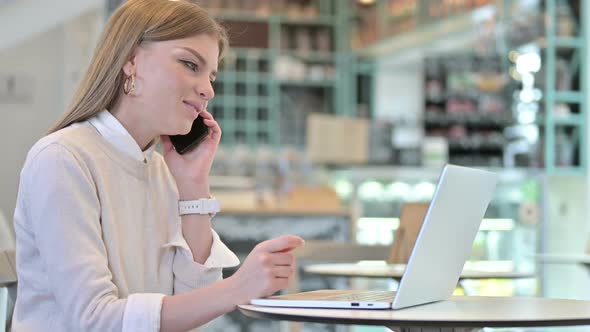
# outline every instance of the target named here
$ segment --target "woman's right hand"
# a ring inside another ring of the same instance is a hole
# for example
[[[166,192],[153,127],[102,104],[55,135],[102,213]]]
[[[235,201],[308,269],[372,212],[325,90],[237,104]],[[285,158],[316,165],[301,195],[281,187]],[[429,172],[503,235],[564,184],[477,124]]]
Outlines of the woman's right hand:
[[[290,251],[304,244],[304,240],[298,236],[290,235],[284,235],[279,237],[259,243],[251,252],[237,272],[230,277],[235,284],[236,290],[239,294],[240,304],[248,303],[251,299],[263,297],[271,295],[278,291],[287,287],[289,281],[289,277],[293,274],[294,268],[294,257]]]

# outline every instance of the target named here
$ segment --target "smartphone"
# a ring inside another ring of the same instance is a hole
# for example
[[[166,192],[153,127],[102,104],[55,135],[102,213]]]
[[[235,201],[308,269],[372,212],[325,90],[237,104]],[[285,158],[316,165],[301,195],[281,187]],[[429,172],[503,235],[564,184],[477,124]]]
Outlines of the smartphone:
[[[191,129],[189,133],[185,135],[174,135],[170,136],[171,143],[172,143],[175,149],[179,154],[183,154],[189,151],[193,148],[197,146],[209,133],[209,128],[204,122],[203,118],[199,115],[193,123]]]

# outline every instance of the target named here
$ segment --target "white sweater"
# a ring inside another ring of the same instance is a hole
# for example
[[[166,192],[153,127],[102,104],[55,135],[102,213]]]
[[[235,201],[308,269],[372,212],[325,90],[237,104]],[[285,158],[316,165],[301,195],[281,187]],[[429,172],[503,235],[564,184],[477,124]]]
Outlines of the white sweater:
[[[178,214],[178,192],[173,178],[160,154],[151,150],[144,154],[130,153],[134,149],[141,151],[135,142],[114,117],[105,111],[91,120],[70,126],[39,140],[29,152],[21,176],[14,221],[17,240],[18,293],[13,320],[13,331],[159,331],[161,305],[164,295],[178,294],[218,281],[221,277],[221,268],[238,265],[238,259],[220,240],[215,232],[210,258],[203,264],[194,263],[191,252],[182,234],[181,219]]]

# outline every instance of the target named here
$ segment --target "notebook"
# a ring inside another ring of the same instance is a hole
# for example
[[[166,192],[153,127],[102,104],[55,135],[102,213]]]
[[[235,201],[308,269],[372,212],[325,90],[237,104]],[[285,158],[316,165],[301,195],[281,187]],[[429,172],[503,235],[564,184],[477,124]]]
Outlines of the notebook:
[[[399,309],[448,299],[456,286],[465,263],[471,254],[472,245],[486,210],[492,198],[497,181],[497,174],[488,171],[452,165],[445,165],[441,173],[436,188],[398,288],[396,292],[374,291],[322,290],[289,294],[251,300],[251,304],[263,306],[311,308]]]

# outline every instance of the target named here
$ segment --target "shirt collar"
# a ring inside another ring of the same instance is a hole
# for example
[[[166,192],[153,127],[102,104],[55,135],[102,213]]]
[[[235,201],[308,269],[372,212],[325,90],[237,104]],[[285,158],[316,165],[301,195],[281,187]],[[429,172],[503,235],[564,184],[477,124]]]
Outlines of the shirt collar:
[[[118,149],[124,153],[142,162],[147,162],[155,149],[155,145],[153,141],[146,150],[142,151],[138,144],[116,117],[111,114],[108,110],[104,110],[93,117],[89,119],[90,124],[94,126],[99,133],[110,143],[114,145]]]

